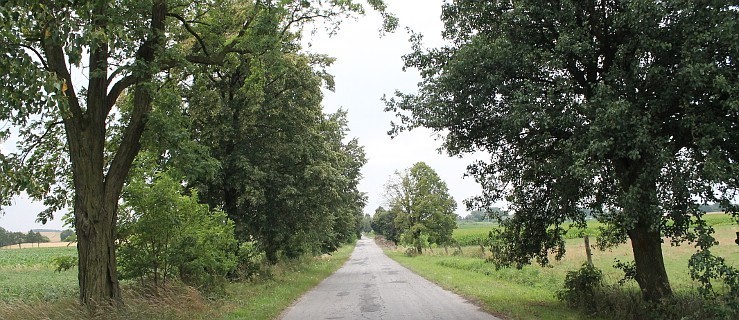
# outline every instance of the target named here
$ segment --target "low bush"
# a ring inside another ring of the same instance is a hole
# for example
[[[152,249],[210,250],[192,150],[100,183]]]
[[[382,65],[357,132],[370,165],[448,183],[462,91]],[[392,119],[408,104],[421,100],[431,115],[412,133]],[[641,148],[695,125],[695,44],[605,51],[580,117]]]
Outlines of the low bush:
[[[557,297],[569,306],[583,309],[590,312],[595,311],[596,304],[593,301],[596,290],[603,286],[603,274],[601,270],[588,263],[584,263],[580,269],[567,272],[564,283],[564,289],[557,291]]]
[[[142,181],[133,181],[126,190],[119,228],[120,244],[118,250],[120,279],[137,279],[143,284],[149,283],[155,287],[165,285],[168,281],[178,279],[189,285],[205,291],[220,290],[225,283],[227,275],[231,274],[237,265],[237,243],[234,237],[234,226],[223,211],[209,209],[207,205],[198,203],[196,193],[190,196],[181,194],[182,186],[174,179],[164,174],[158,174],[152,182]]]

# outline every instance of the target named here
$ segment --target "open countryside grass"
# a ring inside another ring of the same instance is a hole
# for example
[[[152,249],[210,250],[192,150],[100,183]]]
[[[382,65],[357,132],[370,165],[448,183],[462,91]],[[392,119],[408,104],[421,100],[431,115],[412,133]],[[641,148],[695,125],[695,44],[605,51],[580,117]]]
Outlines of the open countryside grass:
[[[479,246],[471,246],[463,247],[463,254],[455,255],[445,255],[443,250],[435,250],[435,254],[426,252],[423,256],[409,257],[403,254],[402,248],[395,251],[387,251],[388,255],[408,268],[446,288],[461,294],[479,302],[483,308],[493,313],[516,319],[566,319],[589,318],[577,311],[569,309],[555,298],[555,292],[561,289],[567,272],[579,268],[586,260],[585,249],[583,239],[567,239],[567,253],[562,261],[553,261],[552,267],[543,268],[536,265],[526,266],[520,270],[514,268],[495,270],[495,266],[483,260]],[[691,279],[688,272],[687,262],[690,256],[695,252],[695,248],[689,244],[674,247],[667,243],[663,245],[666,268],[673,288],[677,293],[688,294],[694,291],[698,284]],[[712,249],[713,252],[725,258],[730,265],[739,268],[739,247],[734,242],[738,228],[726,214],[708,218],[716,230],[716,238],[720,244]],[[612,267],[616,259],[626,262],[633,260],[630,245],[626,244],[608,251],[593,250],[593,261],[596,266],[603,270],[606,283],[613,284],[623,277],[623,272]],[[475,235],[486,236],[493,224],[472,226],[461,225],[455,232],[454,237]],[[628,290],[638,291],[635,281],[630,281],[625,285]]]
[[[130,283],[123,282],[124,306],[116,310],[105,309],[97,314],[86,313],[77,303],[77,268],[56,274],[50,264],[51,258],[63,255],[76,255],[75,247],[21,249],[17,250],[0,249],[0,315],[1,319],[272,319],[276,317],[296,299],[338,269],[349,257],[354,247],[348,244],[332,254],[319,257],[307,257],[289,262],[282,262],[270,268],[272,279],[228,283],[224,294],[211,297],[205,297],[192,288],[175,286],[154,296],[134,290]]]
[[[458,222],[458,227],[453,232],[454,239],[462,246],[478,245],[478,243],[488,237],[489,232],[494,228],[498,228],[499,224],[494,222]],[[588,220],[586,228],[582,229],[571,227],[565,236],[566,239],[575,239],[582,238],[585,234],[594,237],[600,235],[599,227],[604,225],[596,220]],[[736,225],[732,217],[729,215],[718,212],[705,214],[703,218],[709,226],[715,226]],[[562,226],[566,229],[570,227],[570,224],[566,223]]]
[[[64,247],[44,248],[0,249],[0,302],[16,301],[20,300],[27,301],[55,301],[61,298],[74,296],[78,293],[76,268],[62,272],[55,272],[51,262],[53,258],[61,256],[76,256],[76,247],[72,246]]]

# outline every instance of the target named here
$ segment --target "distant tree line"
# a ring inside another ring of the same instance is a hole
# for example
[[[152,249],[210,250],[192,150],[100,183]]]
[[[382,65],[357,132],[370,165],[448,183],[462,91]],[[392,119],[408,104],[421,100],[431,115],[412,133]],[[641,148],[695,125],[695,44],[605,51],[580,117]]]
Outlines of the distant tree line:
[[[507,213],[499,208],[497,207],[492,207],[487,210],[473,210],[467,215],[463,217],[458,217],[458,221],[475,222],[493,222],[498,221],[499,218],[503,218],[507,217]]]
[[[17,245],[19,246],[24,243],[34,243],[39,244],[43,242],[50,242],[49,238],[31,230],[27,233],[17,232],[12,232],[0,227],[0,247],[3,247],[13,245]]]

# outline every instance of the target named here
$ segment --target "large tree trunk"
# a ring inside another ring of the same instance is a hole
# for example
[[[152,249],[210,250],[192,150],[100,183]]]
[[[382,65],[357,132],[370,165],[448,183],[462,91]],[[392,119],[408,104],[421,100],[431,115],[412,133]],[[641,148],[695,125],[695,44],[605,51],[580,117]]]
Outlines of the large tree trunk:
[[[655,204],[658,202],[656,194],[657,185],[656,180],[660,173],[657,166],[648,162],[648,156],[638,160],[624,159],[614,162],[624,196],[621,204],[625,213],[636,220],[634,225],[626,231],[632,243],[636,272],[636,280],[639,285],[645,300],[655,302],[672,295],[668,277],[665,269],[662,251],[662,240],[659,228],[661,219],[661,212]]]
[[[100,131],[104,129],[104,121],[100,117],[89,122],[86,127],[72,125],[66,126],[73,170],[73,176],[75,191],[74,206],[75,224],[78,240],[78,277],[80,288],[80,302],[85,305],[106,304],[115,304],[122,301],[117,277],[115,252],[116,214],[121,182],[112,185],[107,183],[103,170],[104,163],[103,152],[105,137]]]
[[[72,177],[74,185],[74,205],[75,225],[78,238],[80,301],[86,305],[117,303],[121,298],[117,276],[115,249],[117,207],[122,188],[133,161],[141,146],[140,141],[153,100],[153,90],[142,84],[152,79],[156,68],[138,68],[143,70],[123,77],[113,84],[114,77],[108,79],[110,51],[107,41],[100,41],[89,49],[89,79],[85,97],[79,96],[70,72],[65,51],[65,44],[52,37],[40,39],[46,58],[47,69],[69,86],[62,93],[68,98],[62,102],[60,113],[64,123],[72,168]],[[119,145],[112,159],[105,160],[106,120],[121,93],[131,87],[135,88],[133,96],[133,105]],[[164,24],[167,11],[166,0],[154,0],[151,7],[151,32],[142,42],[136,53],[136,63],[145,66],[153,62],[158,49],[164,45]],[[109,8],[107,2],[95,2],[91,18],[96,31],[107,32]],[[82,105],[82,97],[86,103]]]
[[[655,302],[665,297],[672,295],[672,291],[670,286],[668,277],[665,269],[661,245],[662,241],[659,231],[639,225],[628,233],[631,240],[636,269],[636,280],[640,287],[645,300]]]
[[[78,238],[77,244],[79,259],[78,277],[80,288],[80,302],[86,305],[117,303],[121,302],[121,297],[116,268],[115,239],[116,225],[115,210],[108,204],[100,204],[102,198],[91,198],[78,192],[77,200],[75,204],[75,212],[79,212],[88,216],[98,216],[99,219],[86,222],[78,216],[76,220],[76,227]]]

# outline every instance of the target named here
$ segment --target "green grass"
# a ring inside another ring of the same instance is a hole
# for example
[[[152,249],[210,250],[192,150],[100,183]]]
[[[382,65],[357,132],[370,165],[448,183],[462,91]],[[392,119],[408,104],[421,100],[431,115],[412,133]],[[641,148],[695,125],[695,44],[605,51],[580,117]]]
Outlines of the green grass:
[[[484,241],[488,236],[489,232],[493,229],[498,227],[498,223],[488,222],[458,222],[458,227],[453,232],[453,238],[462,246],[469,246],[478,245],[480,241]],[[562,226],[566,229],[570,228],[566,234],[564,239],[579,239],[587,235],[591,237],[596,237],[600,235],[600,228],[603,224],[595,220],[588,220],[586,228],[576,228],[567,223]],[[733,225],[736,223],[730,215],[719,213],[713,213],[702,216],[709,226],[722,226]]]
[[[230,319],[274,319],[286,308],[302,295],[340,268],[349,257],[355,246],[344,246],[330,256],[311,258],[306,258],[301,262],[286,263],[279,266],[274,272],[273,279],[254,283],[234,283],[229,285],[227,289],[228,297],[221,307],[222,312],[217,318]]]
[[[50,262],[52,258],[63,255],[76,255],[76,249],[72,247],[0,250],[0,319],[274,319],[298,298],[340,267],[349,257],[354,247],[348,244],[332,254],[319,257],[305,257],[293,261],[283,262],[265,269],[270,276],[264,276],[259,280],[227,283],[224,294],[205,296],[193,289],[179,284],[173,284],[164,290],[160,290],[154,295],[149,291],[144,291],[132,283],[124,281],[122,288],[125,305],[117,309],[102,307],[95,313],[91,313],[78,305],[76,297],[78,292],[76,268],[59,273],[55,272]]]
[[[76,296],[78,292],[77,275],[77,268],[61,272],[55,272],[51,262],[53,258],[61,256],[76,256],[76,247],[57,247],[53,248],[0,249],[0,302],[21,301],[55,301],[63,298]]]
[[[435,254],[427,252],[423,256],[409,257],[403,254],[403,248],[393,251],[385,251],[389,256],[408,268],[448,289],[477,301],[483,308],[492,313],[516,319],[573,319],[589,317],[569,308],[555,298],[556,291],[561,289],[567,272],[579,268],[586,260],[584,243],[582,239],[567,239],[566,244],[567,253],[563,260],[553,262],[551,267],[527,266],[520,270],[514,269],[495,270],[494,265],[485,262],[479,245],[463,247],[463,254],[445,255],[443,250],[435,250]],[[671,246],[666,243],[663,247],[666,268],[673,288],[678,295],[687,296],[693,295],[698,284],[691,279],[688,272],[687,261],[696,249],[691,245]],[[716,230],[716,237],[720,244],[712,249],[714,253],[724,257],[731,266],[739,267],[739,247],[734,242],[738,229],[727,215],[711,215],[706,217]],[[630,245],[622,245],[607,251],[593,251],[593,261],[595,266],[603,270],[606,282],[613,284],[623,277],[623,272],[612,267],[616,258],[624,262],[633,260]],[[482,226],[461,226],[455,232],[455,237],[473,234],[482,234],[486,236],[492,225]],[[624,286],[626,292],[639,292],[635,282],[631,281]]]

